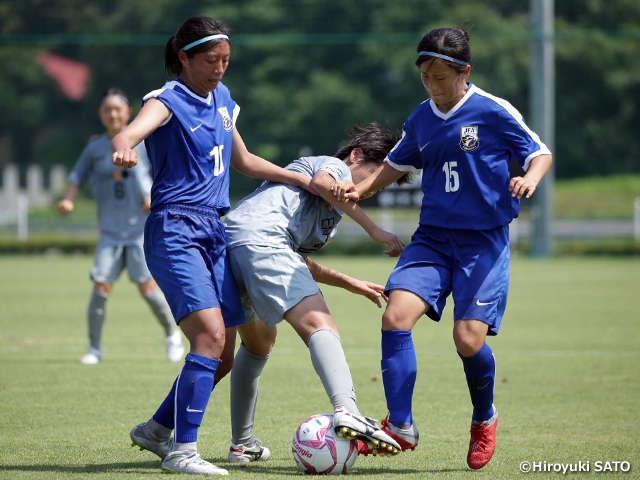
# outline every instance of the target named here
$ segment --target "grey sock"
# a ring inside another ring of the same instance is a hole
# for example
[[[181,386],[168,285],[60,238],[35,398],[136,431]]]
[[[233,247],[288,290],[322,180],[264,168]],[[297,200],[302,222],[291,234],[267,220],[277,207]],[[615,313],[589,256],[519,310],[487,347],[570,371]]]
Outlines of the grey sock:
[[[356,402],[356,397],[352,379],[339,336],[330,329],[319,329],[310,335],[307,342],[310,351],[312,363],[321,380],[327,394],[334,408],[344,407],[349,412],[356,415],[360,415]]]
[[[236,445],[249,445],[254,438],[253,429],[260,376],[270,355],[257,355],[250,352],[242,343],[235,357],[230,380],[230,411],[232,434],[232,443]]]
[[[143,296],[161,325],[165,331],[165,336],[170,336],[176,331],[177,327],[166,299],[159,288],[149,294]]]
[[[89,333],[90,345],[97,350],[100,350],[102,332],[105,316],[105,305],[109,295],[105,295],[95,290],[93,290],[91,295],[87,313],[88,329]]]
[[[171,436],[172,430],[160,424],[152,418],[147,422],[145,430],[151,438],[157,441],[164,441],[168,440]]]

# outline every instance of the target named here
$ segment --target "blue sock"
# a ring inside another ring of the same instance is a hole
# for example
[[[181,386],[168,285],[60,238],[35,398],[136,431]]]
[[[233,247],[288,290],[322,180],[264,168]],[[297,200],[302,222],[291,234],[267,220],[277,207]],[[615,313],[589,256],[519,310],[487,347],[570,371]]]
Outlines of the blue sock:
[[[214,386],[214,375],[221,359],[213,359],[189,352],[185,359],[185,363],[177,380],[175,402],[175,423],[174,442],[179,443],[189,443],[197,441],[198,428],[201,424],[208,402]]]
[[[396,330],[386,331],[382,330],[382,358],[381,362],[382,376],[390,422],[396,426],[402,427],[403,423],[412,424],[412,399],[417,373],[417,361],[411,331],[403,330]]]
[[[462,360],[473,407],[473,411],[472,420],[481,422],[488,420],[494,415],[493,406],[495,374],[495,360],[491,348],[485,343],[480,350],[470,357],[465,357],[459,355]]]
[[[177,380],[176,378],[169,393],[156,412],[153,416],[153,420],[165,427],[173,431],[174,427],[175,396],[176,384]]]

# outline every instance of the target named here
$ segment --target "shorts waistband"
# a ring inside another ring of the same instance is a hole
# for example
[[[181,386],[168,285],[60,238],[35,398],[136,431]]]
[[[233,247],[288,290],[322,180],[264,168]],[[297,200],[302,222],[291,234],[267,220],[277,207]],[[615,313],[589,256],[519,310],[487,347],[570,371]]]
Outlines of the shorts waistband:
[[[212,207],[195,205],[177,204],[164,204],[153,207],[150,212],[153,213],[164,211],[169,211],[189,214],[194,214],[216,218],[220,218],[224,214],[219,209]]]

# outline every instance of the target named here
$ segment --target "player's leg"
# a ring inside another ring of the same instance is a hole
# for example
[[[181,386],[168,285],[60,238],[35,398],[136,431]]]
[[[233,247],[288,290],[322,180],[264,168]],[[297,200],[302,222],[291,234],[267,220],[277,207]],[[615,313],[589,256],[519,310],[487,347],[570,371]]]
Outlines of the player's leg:
[[[154,415],[153,420],[169,429],[174,429],[174,439],[172,447],[163,460],[162,470],[179,473],[204,474],[226,474],[226,471],[202,459],[197,450],[197,440],[198,432],[214,386],[215,375],[225,344],[225,330],[234,325],[226,325],[222,314],[223,294],[230,293],[221,286],[228,281],[235,288],[230,272],[225,272],[224,252],[225,246],[224,229],[218,217],[209,210],[185,206],[170,206],[151,213],[145,225],[145,255],[149,269],[165,294],[174,317],[179,320],[179,326],[191,345],[180,373],[170,393]],[[235,301],[241,312],[240,302],[236,292]]]
[[[467,245],[473,245],[473,248],[459,249],[458,268],[454,269],[453,282],[453,294],[455,303],[453,337],[456,348],[462,362],[473,408],[471,427],[471,436],[467,460],[469,467],[475,469],[481,468],[489,462],[495,450],[495,437],[498,414],[493,404],[496,366],[493,353],[486,341],[487,335],[496,335],[506,307],[509,277],[509,241],[507,228],[484,232],[466,233]]]
[[[418,432],[412,417],[412,401],[417,373],[417,360],[412,335],[412,329],[422,315],[428,311],[430,307],[422,298],[411,292],[404,290],[391,290],[389,294],[389,301],[382,318],[381,343],[382,358],[381,367],[385,396],[389,413],[383,423],[385,430],[395,438],[404,450],[416,448],[418,441]]]
[[[413,449],[417,446],[419,437],[412,413],[412,399],[417,373],[417,360],[411,331],[418,319],[425,314],[437,322],[444,307],[446,298],[450,291],[450,273],[446,266],[449,260],[446,252],[450,245],[437,230],[429,229],[424,231],[418,230],[401,256],[387,282],[386,289],[389,300],[382,319],[382,351],[381,368],[386,400],[389,413],[387,419],[383,420],[383,427],[387,433],[397,440],[403,450]]]
[[[473,408],[471,427],[471,436],[467,460],[469,467],[473,469],[480,469],[489,462],[495,451],[495,436],[498,419],[498,413],[493,404],[495,379],[495,360],[492,350],[485,341],[488,325],[477,320],[465,319],[454,322],[454,340],[457,350],[462,362]]]
[[[321,292],[305,298],[292,308],[285,312],[284,317],[308,346],[314,368],[321,380],[329,399],[334,407],[334,426],[340,434],[359,438],[377,452],[394,454],[399,452],[399,445],[376,425],[375,421],[361,415],[357,407],[355,391],[337,327],[332,319]]]
[[[100,362],[102,358],[101,347],[101,340],[106,311],[106,303],[111,292],[112,284],[94,282],[87,311],[87,321],[89,341],[90,345],[87,352],[80,360],[81,364],[89,365],[96,364]]]
[[[97,247],[91,274],[94,284],[87,311],[87,322],[90,345],[88,351],[80,360],[82,364],[90,365],[99,363],[102,359],[101,344],[102,333],[106,314],[106,303],[112,290],[113,284],[119,276],[124,266],[123,247],[119,246],[108,245],[100,241]]]
[[[269,327],[257,318],[237,327],[242,341],[235,358],[231,375],[230,398],[230,413],[232,433],[232,439],[228,459],[229,463],[245,463],[267,460],[270,456],[270,450],[260,445],[254,434],[255,411],[257,403],[260,377],[269,357],[276,339],[277,326]]]

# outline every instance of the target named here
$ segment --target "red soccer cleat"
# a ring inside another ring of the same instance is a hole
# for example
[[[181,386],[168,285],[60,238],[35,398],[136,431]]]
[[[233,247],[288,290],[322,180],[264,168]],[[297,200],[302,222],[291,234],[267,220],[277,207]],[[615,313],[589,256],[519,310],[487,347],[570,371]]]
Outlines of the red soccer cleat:
[[[414,450],[417,446],[419,438],[419,434],[414,422],[408,429],[401,429],[391,424],[388,419],[388,414],[387,417],[381,421],[382,430],[396,441],[400,446],[402,451],[410,450]],[[361,441],[358,441],[358,455],[362,455],[366,456],[371,455],[385,455],[385,452],[369,448],[367,444]]]
[[[496,429],[498,421],[498,413],[496,409],[494,414],[488,421],[482,422],[472,422],[470,433],[471,437],[467,459],[468,466],[472,469],[481,469],[490,461],[495,451],[496,441]]]

